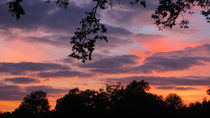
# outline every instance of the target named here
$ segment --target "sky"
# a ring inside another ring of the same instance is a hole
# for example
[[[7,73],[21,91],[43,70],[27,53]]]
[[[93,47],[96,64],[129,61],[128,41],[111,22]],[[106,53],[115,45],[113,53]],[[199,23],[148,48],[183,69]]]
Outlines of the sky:
[[[40,90],[46,91],[52,110],[54,107],[57,99],[65,95],[69,90],[78,86],[81,90],[90,89],[96,89],[103,88],[108,84],[112,85],[118,83],[127,84],[134,80],[144,80],[150,83],[151,89],[149,92],[156,94],[165,96],[170,93],[176,93],[181,96],[186,104],[197,101],[202,101],[204,97],[208,97],[206,91],[210,86],[210,31],[209,26],[204,17],[200,15],[199,7],[192,10],[196,13],[193,16],[185,15],[190,21],[189,29],[180,29],[178,25],[171,29],[159,30],[150,15],[154,12],[156,5],[155,0],[148,3],[148,7],[144,8],[137,6],[129,6],[127,0],[123,1],[120,5],[116,4],[112,9],[102,10],[98,11],[102,23],[105,24],[108,30],[107,35],[108,39],[108,43],[104,41],[100,41],[96,43],[96,50],[94,51],[92,60],[85,63],[68,57],[71,52],[71,45],[69,42],[76,28],[80,26],[79,23],[82,18],[85,17],[84,11],[90,10],[93,5],[89,0],[71,0],[70,5],[67,9],[58,8],[52,3],[48,4],[40,0],[25,0],[22,5],[27,13],[18,21],[8,13],[8,9],[5,3],[8,0],[4,0],[0,2],[0,76],[0,111],[13,111],[21,102],[25,95],[33,91]]]

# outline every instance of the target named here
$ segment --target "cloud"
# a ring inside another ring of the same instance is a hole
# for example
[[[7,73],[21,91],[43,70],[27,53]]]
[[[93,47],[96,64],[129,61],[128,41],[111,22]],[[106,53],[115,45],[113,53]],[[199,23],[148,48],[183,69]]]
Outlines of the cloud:
[[[32,36],[26,37],[20,40],[23,40],[27,42],[36,43],[46,44],[51,45],[57,47],[70,47],[70,42],[69,44],[70,38],[70,36],[66,36],[63,34],[64,35],[59,34],[55,35],[51,35],[39,37],[35,36]]]
[[[133,68],[134,71],[142,73],[150,73],[159,72],[174,71],[185,70],[191,68],[192,66],[205,65],[206,65],[206,63],[210,62],[210,55],[209,57],[210,51],[210,44],[205,44],[207,45],[198,46],[194,48],[187,48],[183,50],[166,52],[158,52],[149,57],[146,58],[142,64],[138,66]]]
[[[192,48],[187,48],[182,50],[165,52],[157,52],[150,56],[145,58],[143,62],[139,63],[135,60],[139,59],[137,56],[133,55],[125,55],[108,57],[102,58],[92,62],[84,64],[79,64],[79,67],[86,68],[88,68],[91,72],[106,73],[137,73],[146,74],[162,72],[186,70],[194,66],[201,66],[205,65],[210,62],[210,44],[206,44],[206,45],[199,46]]]
[[[68,91],[68,89],[62,89],[54,88],[50,86],[30,86],[22,88],[16,85],[9,85],[2,83],[0,83],[0,100],[15,100],[13,101],[21,100],[27,95],[31,92],[41,90],[45,92],[47,92],[48,96],[52,97],[56,97],[61,94],[62,94]]]
[[[150,25],[152,25],[154,21],[152,20],[151,16],[152,12],[150,11],[154,11],[157,6],[156,2],[152,1],[147,1],[148,4],[146,8],[144,8],[138,4],[136,5],[130,5],[129,2],[131,1],[127,0],[124,0],[119,3],[121,3],[118,7],[118,3],[116,3],[116,6],[115,6],[111,9],[106,10],[102,11],[101,15],[102,17],[102,21],[108,24],[113,24],[116,26],[123,27],[130,30],[133,30],[138,27],[138,30],[142,28],[145,24]]]
[[[30,30],[33,29],[41,28],[45,28],[52,31],[64,31],[68,32],[73,30],[73,29],[79,25],[79,22],[85,14],[83,12],[90,8],[90,5],[83,6],[81,7],[73,2],[70,4],[69,8],[65,9],[59,8],[53,4],[47,4],[46,2],[39,0],[33,1],[35,0],[25,0],[22,5],[25,10],[25,15],[18,21],[8,13],[8,6],[4,3],[0,3],[0,10],[3,17],[0,19],[0,23],[1,29],[14,28],[18,28]]]
[[[99,49],[105,49],[110,48],[108,49],[113,48],[111,49],[115,48],[118,48],[124,46],[122,45],[127,45],[128,47],[128,45],[133,43],[133,41],[132,40],[128,38],[124,38],[112,37],[107,37],[108,41],[109,42],[104,41],[100,41],[96,42],[96,48]]]
[[[106,81],[111,84],[113,83],[120,82],[123,84],[126,84],[132,81],[137,80],[144,80],[148,82],[152,85],[161,86],[167,86],[167,87],[171,85],[176,86],[210,86],[210,77],[197,76],[193,76],[177,77],[166,77],[150,76],[132,76],[134,77],[117,78],[108,78]]]
[[[85,64],[79,64],[80,67],[85,68],[89,68],[92,72],[105,73],[126,73],[130,71],[126,69],[128,68],[124,66],[128,66],[137,64],[136,59],[137,61],[138,57],[133,55],[123,55],[119,56],[116,56],[104,58],[97,61]]]
[[[126,29],[121,27],[112,26],[110,25],[106,25],[107,31],[107,35],[114,36],[118,35],[123,36],[129,35],[133,34],[133,33]]]
[[[84,73],[77,71],[57,71],[55,72],[41,72],[36,74],[36,76],[46,78],[53,77],[51,78],[62,77],[89,77],[94,75],[92,74]]]
[[[3,81],[8,82],[19,84],[26,84],[35,83],[39,83],[40,81],[38,79],[26,77],[17,77],[13,78],[7,78]]]
[[[26,12],[26,14],[18,21],[17,21],[9,14],[8,13],[8,9],[6,5],[2,3],[0,5],[0,11],[2,11],[2,16],[5,16],[0,19],[0,29],[4,29],[0,32],[4,32],[1,34],[9,33],[8,39],[13,40],[21,40],[27,42],[35,43],[39,43],[51,45],[57,47],[66,47],[64,48],[71,47],[69,41],[72,35],[76,28],[80,26],[79,22],[85,15],[84,11],[90,10],[91,9],[93,4],[87,3],[85,3],[85,5],[80,4],[82,5],[75,4],[79,2],[77,1],[71,2],[70,6],[66,9],[63,9],[59,8],[53,4],[49,4],[49,5],[42,1],[26,0],[28,1],[23,1],[23,6]],[[126,38],[122,38],[122,36],[124,36],[132,34],[131,32],[123,28],[118,27],[105,24],[108,30],[107,35],[109,40],[109,44],[103,41],[97,42],[97,46],[107,48],[119,46],[127,44],[132,42],[130,40]],[[47,36],[40,36],[38,35],[34,36],[30,36],[32,34],[37,31],[40,32],[48,32],[44,34]],[[19,33],[13,32],[9,29],[17,29],[21,30]],[[53,35],[47,33],[53,33]]]
[[[28,86],[30,87],[26,87],[25,90],[28,94],[28,92],[39,91],[40,90],[46,92],[48,96],[53,97],[55,97],[59,95],[60,94],[62,94],[68,91],[68,89],[60,89],[54,88],[50,86]]]
[[[0,100],[20,100],[24,97],[25,93],[23,92],[19,86],[15,85],[7,85],[3,83],[0,83]]]
[[[0,73],[4,74],[17,75],[27,75],[40,77],[45,78],[49,78],[66,77],[90,77],[94,75],[93,73],[88,73],[72,70],[69,66],[65,66],[57,63],[41,63],[29,62],[11,63],[2,63],[4,62],[0,63]],[[19,83],[24,83],[37,82],[39,81],[34,78],[16,77],[18,78],[8,78],[4,80],[8,82]]]
[[[160,86],[156,87],[156,89],[169,90],[180,90],[184,91],[191,90],[199,90],[197,88],[191,87],[184,87],[170,86]]]
[[[14,75],[22,75],[28,72],[35,72],[42,71],[59,70],[65,70],[69,69],[69,67],[58,64],[52,63],[42,63],[28,62],[12,63],[5,63],[1,62],[0,65],[0,73],[6,73]]]
[[[175,51],[165,52],[159,52],[154,54],[153,56],[165,57],[169,57],[173,58],[178,57],[185,57],[183,56],[188,57],[210,57],[209,54],[210,56],[210,44],[205,44],[203,45],[202,45],[194,47],[189,47],[182,50]]]
[[[146,59],[143,64],[138,67],[137,66],[134,70],[138,71],[139,72],[146,73],[163,72],[170,71],[183,70],[188,69],[193,66],[198,65],[205,65],[205,62],[210,62],[210,58],[204,57],[184,57],[174,58],[160,57],[156,57],[152,56],[147,58]]]
[[[56,35],[40,36],[42,37],[38,36],[39,37],[35,36],[31,36],[25,37],[18,39],[26,42],[35,43],[46,44],[51,45],[57,47],[70,48],[71,44],[69,42],[71,38],[71,36],[70,35],[62,34],[56,34]],[[99,49],[110,47],[108,48],[118,47],[124,45],[132,44],[132,40],[131,40],[127,38],[122,38],[118,36],[116,36],[116,35],[112,37],[112,36],[110,37],[107,33],[108,42],[104,41],[100,41],[96,42],[96,46],[98,46],[95,48],[101,48]],[[10,37],[10,42],[12,38],[12,40],[18,40],[15,37],[13,38]]]

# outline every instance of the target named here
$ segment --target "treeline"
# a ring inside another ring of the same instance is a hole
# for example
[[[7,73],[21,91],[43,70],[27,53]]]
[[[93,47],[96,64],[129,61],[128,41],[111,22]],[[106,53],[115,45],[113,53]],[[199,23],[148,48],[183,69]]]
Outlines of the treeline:
[[[70,90],[68,94],[57,100],[57,102],[54,110],[50,110],[50,108],[47,97],[45,92],[41,91],[36,91],[31,93],[25,97],[19,107],[12,112],[6,112],[1,114],[0,118],[59,118],[88,117],[92,118],[99,117],[97,118],[106,117],[124,117],[133,118],[137,117],[154,118],[158,117],[167,118],[191,117],[200,118],[208,117],[210,113],[210,102],[205,99],[201,102],[192,103],[188,106],[184,105],[181,97],[176,94],[169,94],[165,99],[161,96],[153,94],[148,92],[150,88],[149,84],[143,80],[141,81],[134,81],[126,86],[118,85],[111,86],[107,85],[106,89],[99,89],[98,91],[92,90],[88,90],[82,91],[77,88]],[[210,91],[207,92],[210,93]]]

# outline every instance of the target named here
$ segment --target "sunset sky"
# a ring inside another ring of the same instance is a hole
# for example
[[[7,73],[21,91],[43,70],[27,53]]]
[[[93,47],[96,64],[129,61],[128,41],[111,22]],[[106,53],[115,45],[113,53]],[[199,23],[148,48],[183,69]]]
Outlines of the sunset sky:
[[[101,21],[105,24],[108,30],[108,44],[104,41],[98,42],[91,61],[84,63],[75,59],[67,57],[71,52],[71,45],[69,42],[75,30],[79,25],[80,20],[85,16],[84,11],[90,10],[93,5],[89,0],[71,0],[70,5],[67,9],[58,8],[52,3],[48,4],[40,0],[24,0],[23,4],[26,14],[18,21],[8,13],[8,7],[5,2],[9,0],[1,0],[0,3],[0,88],[0,111],[11,111],[18,107],[24,96],[33,91],[38,90],[42,90],[47,92],[50,103],[53,109],[56,100],[66,94],[70,88],[78,87],[83,90],[86,89],[95,89],[104,88],[106,84],[115,84],[119,82],[126,84],[134,80],[146,80],[151,86],[150,92],[156,94],[165,96],[170,93],[176,93],[181,96],[186,104],[191,102],[200,101],[207,96],[206,91],[210,86],[210,25],[200,13],[199,7],[192,10],[196,13],[193,16],[185,15],[190,21],[189,29],[180,29],[178,25],[172,29],[166,29],[159,31],[151,16],[157,6],[155,0],[148,3],[148,7],[144,8],[137,6],[131,6],[127,4],[128,0],[123,1],[120,5],[116,4],[112,9],[104,10],[99,11],[98,15],[101,17]]]

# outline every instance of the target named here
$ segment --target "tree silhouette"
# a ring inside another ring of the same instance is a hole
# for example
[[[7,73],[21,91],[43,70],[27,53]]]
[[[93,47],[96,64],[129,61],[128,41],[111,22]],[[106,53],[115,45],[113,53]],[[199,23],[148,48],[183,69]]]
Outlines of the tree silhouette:
[[[12,118],[12,114],[10,112],[6,112],[2,113],[0,111],[0,118]]]
[[[35,114],[41,113],[48,112],[50,107],[49,104],[48,100],[46,96],[47,94],[45,92],[41,91],[34,91],[36,92],[31,92],[30,94],[25,97],[24,98],[21,104],[14,112],[14,114],[15,114],[20,117],[27,117],[31,116]]]
[[[166,102],[169,106],[170,108],[175,109],[180,109],[184,107],[183,101],[182,101],[181,97],[176,94],[169,94],[166,98]]]
[[[99,114],[105,116],[109,115],[121,117],[126,116],[134,117],[135,116],[139,114],[140,112],[142,116],[151,116],[151,117],[159,114],[159,115],[165,112],[166,106],[166,105],[161,96],[154,95],[146,92],[150,88],[148,83],[144,81],[134,81],[132,82],[126,86],[122,86],[121,84],[115,85],[108,85],[105,89],[101,89],[98,91],[90,90],[80,91],[78,88],[72,89],[63,97],[57,100],[57,103],[55,109],[57,113],[62,114],[58,116],[60,117],[69,116],[71,115],[83,116],[96,116]],[[149,112],[153,114],[148,114]]]
[[[130,117],[141,117],[152,118],[156,117],[167,118],[177,118],[181,117],[194,118],[204,118],[209,115],[210,107],[210,102],[206,99],[200,102],[191,103],[188,107],[183,104],[181,97],[176,94],[169,94],[165,99],[161,96],[156,95],[148,92],[149,88],[150,88],[148,83],[142,80],[143,81],[134,81],[126,85],[116,84],[118,85],[107,85],[105,89],[99,89],[99,91],[91,90],[87,89],[82,91],[77,88],[72,89],[64,96],[57,100],[57,103],[55,109],[51,111],[49,109],[49,105],[46,97],[46,93],[41,91],[36,91],[26,96],[21,104],[15,111],[11,113],[7,112],[0,114],[0,118],[57,118],[80,117],[89,117],[93,118],[104,117],[119,117],[123,118]]]
[[[210,94],[210,89],[209,89],[206,91],[209,96]]]
[[[126,90],[127,92],[132,93],[138,94],[139,93],[145,93],[145,92],[150,90],[150,88],[149,83],[144,81],[145,80],[142,80],[138,82],[137,81],[133,81],[129,84],[127,85]]]
[[[106,32],[106,27],[100,22],[100,18],[96,15],[98,10],[103,10],[107,9],[111,7],[112,9],[113,4],[121,3],[119,2],[122,0],[92,0],[92,2],[96,4],[95,5],[90,11],[85,11],[86,17],[83,18],[80,23],[81,27],[76,29],[74,35],[71,39],[70,43],[73,44],[72,49],[72,53],[68,56],[76,58],[83,61],[84,62],[91,59],[92,54],[95,49],[95,43],[100,40],[104,40],[107,41],[107,38],[105,34]],[[153,18],[155,22],[154,23],[160,28],[158,29],[170,28],[170,29],[178,23],[180,26],[180,28],[188,28],[189,20],[184,17],[186,13],[190,14],[194,13],[190,10],[193,8],[198,7],[201,9],[201,13],[206,19],[209,24],[210,20],[210,4],[209,0],[159,0],[159,3],[155,11],[152,15],[151,17]],[[9,9],[9,13],[17,18],[17,20],[26,13],[21,5],[22,0],[14,0],[10,2],[8,2]],[[67,8],[69,4],[70,0],[46,0],[49,4],[49,2],[53,2],[59,7],[63,8]],[[130,5],[139,5],[145,7],[147,7],[147,0],[130,0]],[[176,22],[178,18],[182,18],[180,22]]]

